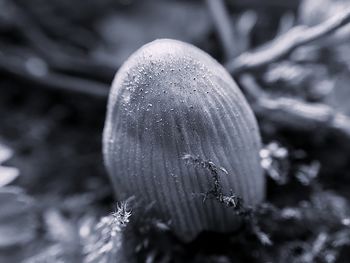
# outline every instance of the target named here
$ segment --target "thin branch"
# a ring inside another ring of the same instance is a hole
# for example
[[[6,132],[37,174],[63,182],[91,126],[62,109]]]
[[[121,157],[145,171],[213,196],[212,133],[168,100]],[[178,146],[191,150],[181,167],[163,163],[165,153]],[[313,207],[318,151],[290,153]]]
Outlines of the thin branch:
[[[232,59],[236,54],[235,49],[234,32],[231,23],[229,15],[226,8],[224,0],[206,0],[207,5],[212,17],[214,24],[216,30],[224,51],[226,59]]]
[[[230,73],[236,75],[245,71],[249,71],[257,69],[284,58],[286,57],[299,47],[328,36],[340,28],[350,23],[350,10],[346,10],[342,14],[338,14],[318,25],[312,27],[298,26],[294,27],[285,34],[276,39],[267,45],[255,51],[243,53],[240,56],[226,64],[226,67]]]
[[[31,49],[21,46],[17,46],[5,44],[0,42],[0,49],[3,54],[10,54],[15,57],[39,57],[48,64],[48,67],[55,71],[72,75],[77,75],[84,78],[93,80],[97,80],[107,84],[111,82],[116,71],[117,71],[118,67],[114,67],[105,63],[83,58],[69,56],[66,54],[58,56],[44,56],[39,52],[31,51]]]
[[[225,168],[219,167],[211,161],[200,158],[189,154],[185,154],[182,158],[184,160],[189,164],[203,168],[209,171],[211,175],[212,179],[212,184],[211,189],[205,193],[201,193],[204,195],[204,200],[205,202],[208,198],[212,198],[227,208],[232,208],[233,212],[242,218],[248,226],[248,230],[252,232],[258,239],[263,245],[272,245],[272,242],[267,234],[262,231],[258,223],[257,213],[256,209],[260,210],[260,207],[253,208],[244,204],[244,200],[239,196],[235,194],[231,191],[230,194],[226,194],[223,192],[223,188],[221,184],[219,171],[223,171],[225,175],[229,175]]]
[[[110,83],[118,69],[118,68],[108,64],[88,59],[83,59],[75,57],[63,57],[63,56],[59,59],[55,59],[47,60],[51,68],[60,72],[77,75],[91,79],[102,81],[104,83]]]
[[[29,83],[38,85],[40,87],[44,87],[50,89],[60,90],[78,93],[88,95],[99,98],[107,98],[109,91],[109,86],[105,84],[97,82],[76,77],[73,77],[57,73],[53,73],[48,70],[43,72],[43,74],[37,74],[30,71],[30,69],[21,63],[17,63],[10,59],[7,59],[3,57],[0,57],[0,72],[4,73],[13,77],[29,82]]]
[[[320,103],[307,103],[296,99],[288,98],[271,98],[266,95],[252,76],[247,74],[245,74],[240,77],[239,81],[248,98],[251,100],[253,109],[257,116],[273,123],[278,127],[288,128],[292,130],[299,130],[309,132],[319,132],[320,129],[340,134],[350,142],[350,118],[328,106]]]
[[[107,82],[111,81],[117,69],[117,68],[103,61],[97,61],[74,54],[73,56],[70,49],[59,45],[49,38],[41,28],[28,16],[24,10],[14,2],[9,1],[8,4],[12,11],[13,20],[12,21],[13,25],[16,29],[26,40],[33,49],[42,56],[52,69],[63,72],[73,74],[77,74],[82,76]]]

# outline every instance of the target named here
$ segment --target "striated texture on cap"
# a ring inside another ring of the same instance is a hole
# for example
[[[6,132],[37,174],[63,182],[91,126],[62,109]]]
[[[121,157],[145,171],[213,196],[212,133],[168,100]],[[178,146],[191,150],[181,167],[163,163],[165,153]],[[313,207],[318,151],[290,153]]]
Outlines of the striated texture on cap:
[[[106,166],[118,197],[123,198],[133,196],[147,204],[154,203],[154,207],[164,220],[171,220],[171,227],[176,235],[183,240],[191,240],[203,230],[225,232],[237,229],[239,221],[236,215],[231,210],[214,200],[203,201],[202,194],[211,189],[212,177],[208,171],[188,165],[182,158],[186,153],[211,161],[227,170],[228,174],[219,175],[224,192],[229,194],[231,190],[242,197],[246,204],[254,205],[263,200],[265,192],[265,182],[259,160],[260,138],[255,118],[244,97],[227,71],[215,60],[206,53],[189,44],[174,40],[165,39],[154,41],[140,48],[125,62],[115,77],[110,94],[103,138],[104,157]]]

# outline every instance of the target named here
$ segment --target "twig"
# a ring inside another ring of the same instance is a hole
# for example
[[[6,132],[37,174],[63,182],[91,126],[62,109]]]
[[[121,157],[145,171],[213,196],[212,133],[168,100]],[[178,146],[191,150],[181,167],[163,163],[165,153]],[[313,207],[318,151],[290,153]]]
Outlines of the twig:
[[[220,181],[219,175],[219,171],[223,172],[227,175],[226,169],[217,166],[212,162],[208,160],[203,160],[202,158],[193,156],[189,154],[185,154],[182,158],[184,160],[189,164],[202,167],[210,172],[213,180],[213,184],[211,188],[208,192],[204,193],[204,201],[209,198],[215,198],[219,203],[223,204],[227,207],[233,207],[238,212],[241,208],[242,201],[240,197],[236,195],[231,192],[229,195],[224,194]]]
[[[182,158],[189,164],[202,167],[210,172],[212,179],[212,186],[210,190],[205,193],[203,193],[205,202],[207,198],[212,198],[221,204],[228,208],[232,208],[234,213],[241,217],[244,221],[247,226],[249,231],[257,237],[260,242],[264,245],[272,245],[272,242],[267,234],[262,231],[259,225],[257,216],[258,210],[256,210],[250,206],[246,206],[243,199],[239,196],[234,194],[232,191],[229,195],[224,193],[220,180],[220,176],[219,172],[220,170],[227,175],[227,171],[223,168],[218,166],[211,161],[200,158],[189,154],[185,154]]]
[[[16,63],[13,60],[0,57],[0,71],[8,75],[30,82],[30,83],[39,85],[39,86],[51,89],[62,90],[88,95],[99,98],[105,98],[108,96],[109,88],[107,85],[93,81],[69,76],[48,71],[41,74],[36,74],[30,71],[26,66],[22,64]]]
[[[100,62],[84,58],[74,57],[70,57],[66,54],[62,54],[59,56],[42,56],[41,52],[38,54],[25,47],[4,44],[0,42],[0,47],[1,53],[8,54],[14,57],[39,57],[48,64],[48,67],[55,71],[72,75],[78,75],[79,77],[83,77],[87,79],[91,79],[100,81],[104,83],[110,83],[112,80],[114,75],[118,68],[119,67],[114,67],[105,63]]]
[[[107,82],[111,81],[117,69],[117,68],[104,62],[101,62],[71,54],[71,50],[66,50],[67,48],[57,45],[53,40],[49,38],[37,24],[14,2],[9,1],[7,3],[11,9],[13,18],[12,21],[13,25],[26,40],[30,45],[34,49],[42,56],[52,69],[63,72],[73,74],[77,74],[91,79],[95,79]]]
[[[251,71],[262,67],[266,65],[284,58],[290,54],[299,47],[328,36],[346,24],[350,23],[350,10],[347,10],[342,13],[334,16],[321,24],[312,27],[298,26],[294,27],[286,33],[270,43],[255,51],[243,53],[240,56],[226,64],[226,67],[230,73],[236,75],[245,71]]]
[[[253,109],[257,116],[274,123],[278,127],[288,128],[292,130],[301,130],[309,132],[317,132],[321,129],[337,133],[342,135],[350,142],[350,118],[347,116],[338,112],[332,108],[326,105],[318,103],[307,103],[296,99],[288,98],[271,98],[266,95],[252,76],[244,73],[239,80],[243,89],[251,100]]]
[[[225,59],[232,59],[236,55],[235,48],[234,33],[229,16],[225,4],[224,0],[206,0],[207,5],[210,12],[212,16],[213,21],[225,54]]]

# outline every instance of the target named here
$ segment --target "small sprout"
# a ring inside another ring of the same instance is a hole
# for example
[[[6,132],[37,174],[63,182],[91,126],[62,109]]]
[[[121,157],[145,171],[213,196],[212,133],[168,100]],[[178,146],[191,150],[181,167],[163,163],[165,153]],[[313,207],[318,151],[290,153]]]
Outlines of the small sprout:
[[[131,213],[126,203],[118,204],[115,212],[108,216],[102,217],[98,223],[94,225],[88,222],[88,225],[83,225],[80,233],[83,234],[83,245],[84,263],[101,263],[124,262],[126,256],[123,245],[123,238],[124,230],[128,224]]]
[[[116,225],[120,225],[125,226],[129,221],[129,219],[131,215],[131,210],[129,210],[127,202],[122,202],[118,204],[117,205],[116,211],[112,213],[112,217],[114,218],[115,224]]]

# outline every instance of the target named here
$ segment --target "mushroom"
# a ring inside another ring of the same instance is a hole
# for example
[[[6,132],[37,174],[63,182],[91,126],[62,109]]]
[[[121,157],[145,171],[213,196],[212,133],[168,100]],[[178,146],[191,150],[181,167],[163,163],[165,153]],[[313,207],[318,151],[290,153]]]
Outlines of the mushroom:
[[[171,229],[181,240],[188,241],[192,240],[202,231],[228,232],[237,229],[240,221],[237,215],[215,200],[208,200],[204,202],[201,194],[208,192],[212,179],[208,171],[187,165],[182,157],[187,154],[211,161],[225,168],[228,174],[219,175],[223,191],[228,192],[232,191],[243,198],[246,204],[253,206],[264,200],[265,190],[265,181],[260,164],[259,153],[261,142],[256,120],[246,100],[230,75],[219,63],[206,53],[192,45],[177,40],[163,39],[154,41],[143,46],[127,59],[116,75],[110,92],[103,138],[103,148],[105,164],[113,184],[117,197],[125,199],[132,196],[146,204],[154,204],[154,208],[164,220],[171,220]]]

